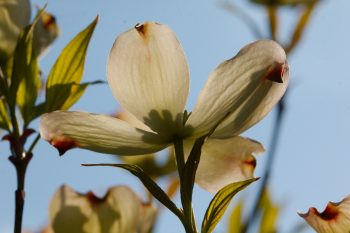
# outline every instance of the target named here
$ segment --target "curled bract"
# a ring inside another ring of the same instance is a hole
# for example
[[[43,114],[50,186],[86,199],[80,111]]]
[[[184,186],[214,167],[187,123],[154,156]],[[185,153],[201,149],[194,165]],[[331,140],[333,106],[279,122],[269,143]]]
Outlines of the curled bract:
[[[307,213],[299,213],[300,216],[314,229],[319,233],[335,233],[350,232],[350,196],[348,196],[341,201],[337,203],[329,202],[323,212],[319,212],[316,208],[313,207],[309,209]]]

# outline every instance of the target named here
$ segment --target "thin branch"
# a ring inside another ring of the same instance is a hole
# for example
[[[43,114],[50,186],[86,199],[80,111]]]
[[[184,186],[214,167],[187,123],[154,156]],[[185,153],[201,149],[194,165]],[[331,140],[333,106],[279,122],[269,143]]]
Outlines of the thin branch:
[[[246,24],[253,34],[255,38],[263,38],[265,37],[263,33],[260,30],[258,26],[251,16],[243,10],[238,7],[231,2],[225,1],[219,1],[219,5],[224,9],[233,14],[233,15],[238,17],[242,22]]]
[[[307,5],[303,11],[296,25],[290,40],[289,45],[285,47],[286,54],[287,53],[289,53],[299,44],[300,40],[302,37],[306,27],[310,20],[312,14],[316,6],[316,5],[320,2],[315,0]]]
[[[25,201],[25,176],[27,167],[29,163],[32,158],[32,154],[30,153],[26,153],[25,156],[19,157],[21,156],[15,156],[13,155],[9,157],[9,159],[15,167],[16,168],[17,178],[17,189],[15,192],[15,218],[14,233],[21,233],[22,229],[23,210]]]
[[[274,5],[270,5],[272,6],[267,6],[266,9],[268,15],[269,23],[269,28],[272,41],[273,40],[278,41],[278,31],[279,21],[277,9],[278,8]]]
[[[36,138],[34,140],[29,148],[27,153],[31,153],[36,145],[40,138],[40,134],[37,134]]]
[[[283,122],[285,110],[285,104],[286,94],[278,104],[277,108],[276,119],[274,125],[272,136],[270,143],[269,152],[267,155],[266,167],[265,168],[264,173],[261,177],[261,184],[256,196],[257,197],[255,201],[251,212],[246,221],[243,225],[242,229],[242,233],[248,232],[249,228],[255,220],[260,212],[259,207],[261,203],[263,195],[266,189],[271,173],[274,162],[276,155],[276,150],[279,143],[280,135],[281,130]]]

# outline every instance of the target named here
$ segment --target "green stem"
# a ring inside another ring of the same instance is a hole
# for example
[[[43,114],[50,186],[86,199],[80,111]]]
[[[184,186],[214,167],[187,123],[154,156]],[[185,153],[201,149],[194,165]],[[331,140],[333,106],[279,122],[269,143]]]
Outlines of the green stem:
[[[180,175],[181,175],[185,165],[184,153],[183,148],[183,143],[182,139],[176,139],[174,142],[175,153],[175,157],[179,174]]]
[[[180,182],[180,189],[182,208],[183,206],[184,219],[183,224],[184,222],[184,227],[186,231],[186,233],[197,233],[192,204],[191,198],[188,198],[188,196],[186,192],[185,183],[182,176],[185,165],[184,153],[183,146],[183,141],[182,139],[178,139],[174,141],[175,154],[178,170]]]
[[[8,103],[8,107],[9,109],[12,127],[12,138],[11,145],[10,147],[13,155],[17,156],[22,157],[23,149],[23,145],[21,145],[20,140],[20,132],[15,111],[15,107]]]
[[[23,212],[25,200],[25,176],[27,167],[32,157],[32,153],[24,153],[24,146],[21,140],[19,127],[16,115],[16,101],[9,98],[9,85],[7,82],[6,66],[4,71],[2,66],[0,71],[3,71],[1,77],[2,90],[4,93],[6,101],[10,115],[12,127],[12,131],[9,134],[10,149],[12,154],[9,158],[10,162],[15,166],[17,178],[17,188],[15,192],[15,212],[14,233],[22,233],[22,226]]]

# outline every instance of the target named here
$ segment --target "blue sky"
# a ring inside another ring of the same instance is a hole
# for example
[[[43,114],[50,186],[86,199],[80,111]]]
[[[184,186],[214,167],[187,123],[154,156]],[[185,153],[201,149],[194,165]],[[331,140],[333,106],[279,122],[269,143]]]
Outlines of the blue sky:
[[[347,70],[350,50],[350,33],[348,29],[350,4],[348,0],[329,1],[324,0],[317,8],[302,42],[289,58],[291,81],[287,109],[287,113],[278,148],[278,155],[273,171],[271,182],[272,197],[284,207],[279,224],[281,232],[287,232],[291,225],[302,220],[297,216],[296,211],[306,211],[308,207],[313,206],[323,209],[328,201],[339,201],[350,193],[350,186],[347,178],[350,177],[350,155],[348,151],[350,126],[350,78]],[[236,17],[221,8],[217,1],[187,1],[131,0],[127,1],[115,0],[62,0],[49,2],[48,10],[56,15],[61,29],[61,35],[41,62],[42,69],[46,75],[61,50],[70,39],[92,21],[97,14],[101,17],[88,51],[84,80],[91,81],[98,79],[105,80],[105,69],[108,53],[117,35],[144,21],[156,21],[168,25],[174,30],[183,46],[189,62],[191,75],[190,96],[188,102],[188,109],[192,108],[201,89],[211,71],[222,61],[235,55],[241,47],[255,39],[250,30]],[[102,195],[107,187],[112,185],[125,184],[132,186],[134,190],[141,194],[143,189],[138,181],[125,172],[111,168],[92,168],[80,167],[81,163],[111,162],[113,157],[80,150],[72,150],[62,157],[46,142],[40,141],[34,152],[35,156],[29,167],[26,181],[27,199],[24,215],[24,227],[28,229],[37,229],[46,224],[48,217],[48,204],[52,195],[61,184],[66,183],[83,193],[91,189]],[[0,186],[0,232],[11,232],[13,219],[13,193],[15,189],[15,174],[14,169],[7,159],[9,152],[6,143],[0,143]],[[83,97],[72,109],[100,113],[114,113],[118,108],[118,104],[114,99],[107,85],[99,85],[89,89]],[[274,116],[273,111],[268,117],[244,134],[259,141],[268,147]],[[180,223],[166,210],[156,232],[178,233],[182,231]],[[265,15],[261,8],[242,0],[235,2],[247,11],[257,22],[260,28],[266,32]],[[212,195],[196,187],[194,202],[199,221]],[[281,30],[282,38],[287,38],[297,15],[285,9],[282,13],[284,26]],[[264,154],[258,157],[257,175],[261,174],[261,168],[265,161]],[[216,231],[224,232],[226,218]],[[32,0],[32,4],[44,5],[46,1]],[[245,195],[253,194],[255,190],[253,184]],[[38,122],[34,122],[33,127],[37,128]]]

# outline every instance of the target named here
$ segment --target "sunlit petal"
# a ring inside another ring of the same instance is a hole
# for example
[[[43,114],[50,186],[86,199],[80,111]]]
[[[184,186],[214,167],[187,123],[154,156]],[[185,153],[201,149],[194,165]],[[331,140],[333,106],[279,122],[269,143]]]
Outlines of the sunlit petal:
[[[204,144],[199,165],[196,176],[196,181],[200,186],[209,191],[215,193],[225,186],[231,183],[245,180],[253,177],[254,169],[255,171],[256,162],[254,155],[264,152],[263,146],[259,142],[243,137],[237,136],[229,139],[208,139]],[[188,156],[190,149],[190,143],[186,142],[185,147],[186,153]]]
[[[30,4],[29,0],[0,0],[0,56],[11,56],[14,51],[17,41],[19,35],[22,29],[29,23],[31,10]]]
[[[167,146],[161,137],[153,133],[138,129],[123,121],[110,116],[93,114],[82,112],[63,112],[58,111],[42,115],[40,126],[40,133],[42,138],[48,141],[59,150],[62,155],[67,150],[76,147],[78,147],[102,153],[129,155],[146,154],[158,151],[166,147]]]
[[[130,112],[147,125],[154,131],[163,134],[170,134],[175,133],[181,129],[182,123],[182,116],[186,102],[189,86],[189,72],[187,62],[182,48],[173,32],[166,26],[151,22],[137,25],[132,29],[124,33],[117,38],[110,52],[107,68],[107,77],[113,93],[123,108]]]
[[[350,232],[350,196],[348,196],[338,203],[334,203],[330,202],[327,205],[325,210],[321,213],[315,208],[310,208],[308,212],[304,214],[298,214],[304,218],[307,223],[319,233],[333,233]]]
[[[126,186],[118,186],[110,188],[102,199],[98,197],[90,191],[86,194],[81,194],[76,192],[67,186],[62,186],[56,193],[51,201],[50,212],[51,227],[55,233],[79,232],[90,233],[147,233],[154,222],[154,217],[156,213],[155,207],[149,204],[143,204],[137,195]],[[150,222],[144,223],[146,216]]]
[[[187,123],[195,129],[195,134],[202,135],[206,133],[216,125],[221,120],[227,115],[226,119],[217,128],[212,137],[223,138],[237,135],[262,119],[282,97],[287,87],[289,76],[286,55],[282,47],[275,42],[268,40],[261,40],[246,46],[233,58],[220,64],[210,76],[205,86],[200,95],[196,105]]]

